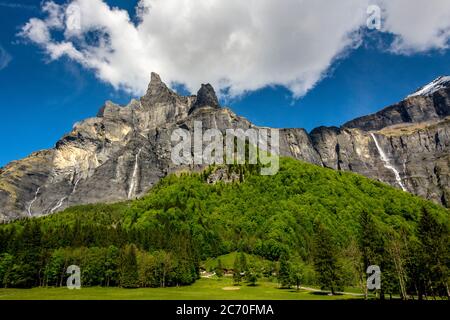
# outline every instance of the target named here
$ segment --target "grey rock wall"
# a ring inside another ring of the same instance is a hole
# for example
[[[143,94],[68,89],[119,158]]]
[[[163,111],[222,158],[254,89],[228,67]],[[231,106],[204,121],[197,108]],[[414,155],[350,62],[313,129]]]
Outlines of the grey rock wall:
[[[224,131],[229,128],[258,128],[246,119],[219,105],[214,89],[209,85],[203,85],[197,96],[179,96],[165,85],[157,74],[152,74],[147,93],[139,100],[133,100],[125,107],[107,101],[95,117],[76,124],[71,132],[60,139],[52,149],[37,152],[24,159],[12,162],[0,170],[0,222],[28,216],[40,216],[54,213],[73,205],[134,199],[145,193],[168,173],[202,169],[198,166],[176,166],[171,160],[171,134],[175,128],[193,129],[195,121],[201,121],[204,130],[214,128]],[[381,181],[449,207],[450,203],[449,171],[450,163],[450,87],[446,86],[429,94],[412,96],[375,114],[353,120],[340,127],[319,127],[308,133],[303,129],[280,129],[280,154],[336,170],[351,171]]]

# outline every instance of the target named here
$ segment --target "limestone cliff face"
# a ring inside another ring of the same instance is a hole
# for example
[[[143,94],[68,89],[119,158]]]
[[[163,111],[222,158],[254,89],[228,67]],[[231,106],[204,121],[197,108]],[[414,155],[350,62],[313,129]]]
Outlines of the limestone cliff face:
[[[440,77],[409,96],[405,100],[384,109],[374,114],[358,118],[348,122],[343,127],[352,128],[359,128],[365,130],[379,130],[388,126],[399,124],[415,123],[441,119],[450,116],[450,77]]]
[[[450,171],[450,117],[439,120],[389,126],[377,131],[368,131],[352,128],[319,128],[311,131],[311,139],[322,160],[324,166],[338,170],[353,171],[361,174],[367,177],[387,183],[393,186],[434,201],[448,207],[450,203]]]
[[[0,170],[0,221],[51,214],[77,204],[120,201],[141,196],[163,177],[172,172],[200,169],[192,166],[176,166],[171,159],[171,134],[176,127],[193,131],[194,121],[201,121],[204,130],[214,128],[224,131],[229,128],[258,128],[244,118],[238,116],[229,109],[220,107],[213,88],[209,85],[202,85],[197,96],[180,96],[168,88],[156,74],[152,74],[147,93],[139,100],[133,100],[126,106],[119,106],[107,101],[96,117],[75,124],[73,130],[58,141],[53,149],[37,152],[24,159],[12,162]],[[309,133],[302,129],[280,129],[280,154],[337,170],[353,171],[450,207],[450,117],[450,86],[440,78],[439,86],[435,85],[375,114],[351,121],[341,127],[320,127]]]

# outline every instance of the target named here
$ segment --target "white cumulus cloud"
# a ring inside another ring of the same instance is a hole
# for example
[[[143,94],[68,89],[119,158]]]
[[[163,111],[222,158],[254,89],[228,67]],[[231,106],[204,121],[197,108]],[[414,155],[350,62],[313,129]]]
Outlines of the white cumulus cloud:
[[[391,33],[396,36],[395,40],[391,47],[392,51],[403,54],[408,54],[427,51],[431,49],[446,49],[449,47],[450,29],[450,1],[446,0],[383,0],[382,5],[385,11],[385,21],[383,30]]]
[[[65,5],[58,5],[50,1],[43,3],[44,18],[31,18],[22,28],[21,35],[42,47],[51,59],[67,57],[94,71],[98,78],[118,88],[137,94],[145,92],[151,70],[157,72],[170,84],[183,83],[191,92],[195,92],[202,82],[211,82],[218,90],[233,96],[272,85],[281,85],[287,87],[295,97],[300,97],[313,87],[326,73],[333,62],[348,51],[361,43],[360,29],[365,26],[367,17],[366,10],[369,4],[378,3],[383,9],[383,31],[394,34],[395,40],[391,48],[393,52],[402,53],[448,48],[450,1],[430,0],[381,0],[377,1],[363,0],[187,0],[141,0],[136,9],[137,19],[132,20],[125,10],[109,7],[103,0],[73,0]]]

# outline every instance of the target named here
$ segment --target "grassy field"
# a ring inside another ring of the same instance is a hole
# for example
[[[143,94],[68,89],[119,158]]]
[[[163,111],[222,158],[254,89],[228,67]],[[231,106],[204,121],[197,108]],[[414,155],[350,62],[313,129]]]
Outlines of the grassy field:
[[[214,279],[208,279],[202,278],[192,285],[184,287],[162,288],[127,289],[115,288],[91,287],[82,288],[79,290],[70,290],[66,288],[44,288],[22,289],[0,289],[0,300],[110,300],[235,300],[325,300],[348,299],[357,299],[361,297],[350,295],[342,295],[328,296],[326,293],[303,290],[297,291],[294,289],[279,289],[276,283],[266,282],[262,282],[254,287],[243,285],[234,287],[230,278]]]

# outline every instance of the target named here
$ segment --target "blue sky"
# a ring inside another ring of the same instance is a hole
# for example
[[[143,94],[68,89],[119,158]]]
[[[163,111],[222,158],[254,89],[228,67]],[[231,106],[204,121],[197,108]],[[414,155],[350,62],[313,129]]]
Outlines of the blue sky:
[[[125,105],[135,95],[123,90],[117,90],[109,83],[99,80],[95,73],[66,57],[52,61],[41,47],[32,44],[17,36],[20,29],[31,17],[40,16],[40,1],[19,1],[16,6],[0,1],[0,54],[3,60],[0,72],[0,166],[24,157],[34,151],[52,147],[61,136],[70,131],[75,122],[95,115],[106,99]],[[450,74],[450,50],[431,50],[410,54],[396,54],[380,49],[380,43],[388,43],[393,40],[381,33],[370,32],[365,34],[362,45],[346,54],[344,58],[334,61],[325,78],[320,81],[302,97],[295,100],[288,88],[281,86],[270,86],[225,101],[233,110],[258,125],[277,127],[300,127],[309,130],[321,125],[338,126],[355,117],[375,112],[382,108],[398,101],[419,87],[439,76]],[[107,2],[128,10],[132,16],[136,1],[116,1]]]

